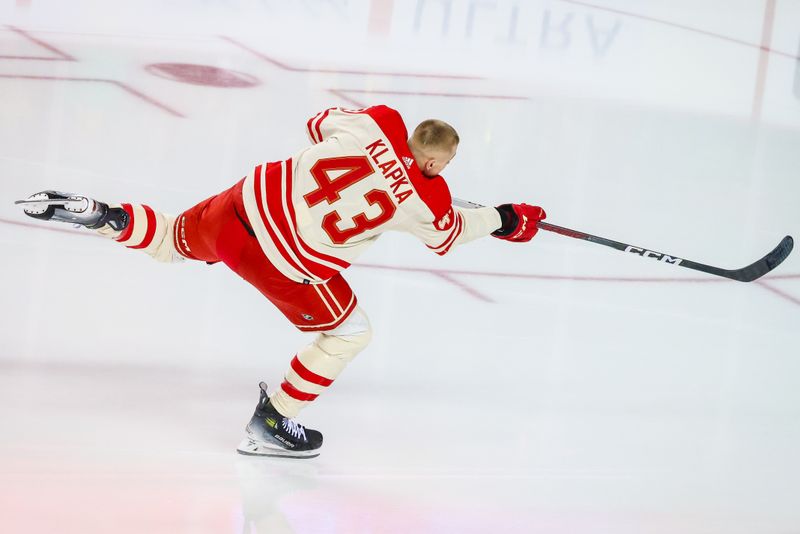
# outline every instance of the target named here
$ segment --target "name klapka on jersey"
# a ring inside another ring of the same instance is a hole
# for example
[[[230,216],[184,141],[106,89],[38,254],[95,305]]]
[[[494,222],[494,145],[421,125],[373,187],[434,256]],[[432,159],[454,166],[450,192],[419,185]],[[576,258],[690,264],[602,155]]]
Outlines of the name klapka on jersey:
[[[380,157],[391,152],[382,139],[378,139],[363,148],[369,153],[372,160],[380,169],[385,179],[391,181],[389,185],[392,193],[399,204],[414,194],[408,177],[402,165],[395,159],[389,159],[385,161],[379,161]]]

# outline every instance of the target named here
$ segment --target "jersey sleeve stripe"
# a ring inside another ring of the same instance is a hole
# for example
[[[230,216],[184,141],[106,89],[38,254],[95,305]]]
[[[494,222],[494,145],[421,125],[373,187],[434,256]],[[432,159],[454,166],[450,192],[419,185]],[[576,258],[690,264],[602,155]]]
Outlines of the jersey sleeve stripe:
[[[442,250],[435,252],[441,256],[447,254],[463,231],[463,224],[461,219],[459,215],[458,223],[459,227],[458,232],[454,235],[452,239],[446,247]]]
[[[315,115],[307,121],[307,127],[308,133],[314,144],[316,144],[324,140],[320,129],[321,123],[327,116],[331,110],[337,108],[329,108]]]
[[[317,115],[314,116],[307,121],[307,129],[309,136],[311,140],[314,144],[319,143],[319,139],[315,138],[314,130],[312,125],[313,121],[317,118]]]
[[[462,232],[463,230],[463,220],[462,215],[456,212],[456,223],[453,229],[447,237],[439,246],[434,246],[426,245],[431,249],[435,251],[444,248],[449,248]]]
[[[321,130],[321,125],[330,112],[332,108],[324,111],[319,119],[316,124],[315,128],[317,136],[320,142],[324,139]]]

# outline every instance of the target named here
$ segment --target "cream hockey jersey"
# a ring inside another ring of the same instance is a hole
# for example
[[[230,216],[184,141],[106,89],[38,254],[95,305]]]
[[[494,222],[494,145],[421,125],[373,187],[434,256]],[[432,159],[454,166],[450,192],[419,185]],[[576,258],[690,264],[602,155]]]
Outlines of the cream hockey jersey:
[[[435,254],[444,255],[458,245],[489,234],[501,226],[500,216],[494,208],[462,209],[453,206],[448,186],[441,176],[427,178],[417,167],[407,143],[407,130],[398,112],[384,105],[356,110],[333,108],[324,111],[307,121],[307,132],[313,144],[287,160],[259,165],[244,180],[243,199],[247,217],[264,253],[277,269],[290,279],[306,283],[322,283],[347,267],[382,233],[388,231],[410,232],[423,241]]]

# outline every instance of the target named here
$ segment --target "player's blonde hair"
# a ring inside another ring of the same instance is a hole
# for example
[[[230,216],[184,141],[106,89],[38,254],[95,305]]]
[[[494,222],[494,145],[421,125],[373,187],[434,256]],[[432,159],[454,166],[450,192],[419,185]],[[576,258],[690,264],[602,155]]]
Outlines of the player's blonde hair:
[[[436,119],[429,119],[420,123],[415,129],[412,135],[409,143],[415,148],[423,152],[428,152],[431,150],[450,150],[459,144],[460,139],[455,129],[449,124],[443,121]]]

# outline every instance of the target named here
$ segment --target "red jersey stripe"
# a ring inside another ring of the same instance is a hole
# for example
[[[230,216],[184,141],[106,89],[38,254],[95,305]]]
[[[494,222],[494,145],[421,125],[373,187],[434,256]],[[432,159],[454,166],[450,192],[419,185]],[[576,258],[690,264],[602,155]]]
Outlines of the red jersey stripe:
[[[457,213],[457,218],[455,228],[448,237],[442,244],[437,247],[428,247],[433,249],[437,254],[442,255],[446,254],[452,246],[463,231],[463,219],[461,215]]]
[[[452,230],[448,235],[442,242],[442,243],[436,246],[430,245],[425,245],[430,249],[435,251],[445,247],[453,240],[457,238],[461,231],[463,222],[460,214],[456,213],[456,220]]]
[[[323,138],[321,131],[321,124],[325,119],[328,115],[330,111],[330,109],[328,109],[323,112],[321,117],[317,122],[315,129],[317,134],[317,138],[318,138],[320,142],[324,139]]]
[[[455,243],[456,239],[453,239],[453,241],[449,243],[447,247],[441,251],[437,251],[436,254],[442,256],[448,253],[449,251]]]
[[[317,259],[332,263],[343,269],[349,268],[350,263],[338,258],[324,254],[313,249],[304,242],[297,230],[296,216],[292,200],[292,190],[293,176],[292,161],[291,158],[286,162],[286,173],[284,181],[285,195],[284,197],[285,201],[284,206],[288,212],[288,221],[294,231],[293,234],[296,238],[297,245],[307,254],[313,256]]]
[[[298,249],[289,227],[289,222],[283,207],[283,195],[282,186],[284,170],[284,165],[291,165],[291,158],[285,162],[269,163],[263,179],[266,195],[266,208],[271,215],[280,236],[272,236],[272,240],[284,247],[284,244],[279,241],[280,237],[288,248],[283,256],[288,258],[290,250],[296,259],[291,262],[299,267],[300,271],[306,273],[309,278],[319,278],[325,280],[335,275],[338,271],[313,263],[309,264],[299,253]],[[262,214],[263,219],[267,222]]]
[[[264,179],[266,190],[267,208],[281,236],[302,267],[301,272],[313,273],[314,277],[324,280],[329,279],[334,276],[341,270],[323,265],[307,258],[301,253],[298,245],[299,235],[296,239],[296,226],[287,218],[287,214],[284,208],[284,195],[283,186],[287,181],[284,176],[284,167],[291,168],[292,160],[290,159],[285,162],[269,164]],[[287,203],[292,202],[289,197]],[[274,242],[276,237],[271,236]],[[337,265],[342,264],[340,259]]]
[[[320,141],[319,140],[315,135],[313,128],[313,122],[317,117],[319,115],[315,115],[315,116],[309,119],[307,123],[307,129],[311,138],[314,143],[318,143]]]
[[[270,174],[274,174],[275,165],[280,165],[273,163],[268,163],[263,173],[262,172],[263,165],[258,165],[255,170],[254,193],[256,204],[261,221],[276,249],[290,266],[308,278],[315,278],[309,271],[292,259],[286,248],[276,234],[266,215],[266,211],[270,206],[264,206],[262,198],[262,186],[267,190],[267,201],[269,204],[269,188],[267,178]],[[280,222],[275,220],[277,228],[280,228]],[[270,210],[271,214],[275,215],[274,211]]]

